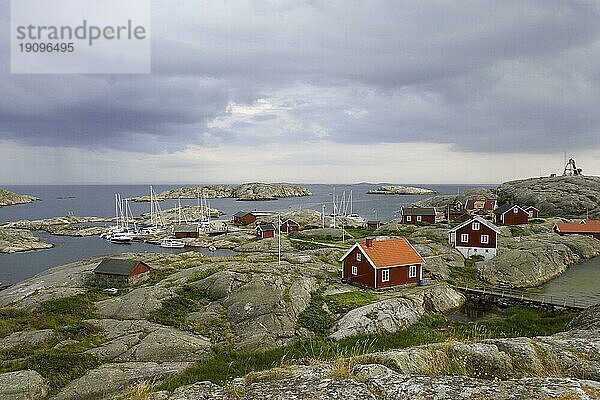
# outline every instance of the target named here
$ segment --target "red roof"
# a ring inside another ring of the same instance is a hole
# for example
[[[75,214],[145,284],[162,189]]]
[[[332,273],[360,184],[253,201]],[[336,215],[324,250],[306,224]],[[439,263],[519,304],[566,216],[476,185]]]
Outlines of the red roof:
[[[357,243],[375,268],[381,268],[395,266],[419,264],[423,264],[424,260],[416,251],[405,238],[397,238],[385,240],[373,240],[371,247],[367,247],[366,242]]]
[[[588,221],[585,223],[556,223],[556,231],[562,233],[576,233],[589,234],[600,233],[600,222],[596,221]]]

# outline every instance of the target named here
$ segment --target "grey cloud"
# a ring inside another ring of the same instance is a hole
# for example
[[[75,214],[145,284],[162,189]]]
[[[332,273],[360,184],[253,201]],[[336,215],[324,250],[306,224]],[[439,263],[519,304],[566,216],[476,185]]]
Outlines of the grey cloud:
[[[275,140],[290,143],[326,138],[336,142],[353,143],[422,141],[452,144],[460,150],[491,152],[540,152],[597,146],[600,121],[596,111],[600,98],[599,6],[593,1],[541,1],[403,2],[382,0],[362,3],[353,1],[223,2],[154,2],[152,76],[10,76],[7,62],[0,67],[0,138],[9,138],[32,144],[89,148],[105,147],[150,152],[176,151],[192,144],[212,146],[240,142],[259,144]],[[215,118],[225,116],[228,102],[251,105],[258,99],[277,100],[286,114],[266,112],[221,128],[207,125]],[[9,54],[6,39],[0,39],[3,57]],[[0,5],[0,16],[6,16],[6,8]]]

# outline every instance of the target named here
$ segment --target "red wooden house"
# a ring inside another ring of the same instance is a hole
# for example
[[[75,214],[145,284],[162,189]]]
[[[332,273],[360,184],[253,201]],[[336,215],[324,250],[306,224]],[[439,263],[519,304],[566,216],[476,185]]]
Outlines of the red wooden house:
[[[256,219],[256,217],[253,213],[249,212],[239,211],[233,215],[233,221],[234,225],[249,225],[255,223]]]
[[[472,217],[468,214],[468,212],[463,209],[459,210],[453,209],[446,209],[444,212],[444,216],[447,221],[461,221],[463,222],[468,220]]]
[[[417,284],[422,278],[422,267],[425,261],[405,238],[396,238],[385,240],[368,239],[364,242],[356,243],[340,260],[342,264],[342,281],[347,282],[353,282],[373,288],[384,288],[404,284]]]
[[[493,258],[497,253],[497,237],[500,232],[496,226],[479,216],[475,216],[468,221],[462,223],[453,228],[449,232],[449,243],[460,252],[466,258],[476,255],[480,255],[487,259]]]
[[[539,210],[533,206],[526,206],[521,208],[528,213],[529,219],[539,218]]]
[[[173,226],[173,233],[174,237],[179,239],[186,238],[199,238],[199,229],[198,225],[194,224],[177,224]]]
[[[431,207],[416,207],[403,207],[399,210],[400,215],[399,219],[401,223],[406,224],[411,224],[426,223],[435,224],[436,220],[436,212],[435,208]]]
[[[256,226],[256,230],[257,238],[260,240],[274,237],[276,228],[274,224],[272,223],[261,223]]]
[[[378,229],[381,225],[381,221],[380,221],[370,220],[372,221],[367,221],[366,225],[367,227],[367,229],[374,230]]]
[[[498,207],[497,200],[495,199],[490,199],[481,198],[477,199],[468,199],[465,205],[466,210],[471,213],[480,214],[484,215],[493,213]]]
[[[93,272],[96,279],[101,282],[107,284],[132,284],[148,278],[150,273],[151,268],[148,265],[141,261],[135,260],[106,258],[102,260]]]
[[[579,234],[593,237],[600,240],[600,221],[584,221],[580,223],[558,223],[554,225],[553,230],[557,233],[562,235],[567,234]]]
[[[288,219],[281,223],[280,228],[281,232],[288,233],[298,232],[300,229],[300,225],[292,219]]]
[[[529,215],[524,209],[517,205],[513,205],[505,204],[494,211],[494,223],[501,225],[513,225],[526,224],[528,223]]]

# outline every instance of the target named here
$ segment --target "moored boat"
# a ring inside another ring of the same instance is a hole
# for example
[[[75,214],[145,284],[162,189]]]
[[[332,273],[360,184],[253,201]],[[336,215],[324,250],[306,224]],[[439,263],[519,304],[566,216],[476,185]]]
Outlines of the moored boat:
[[[166,238],[161,241],[160,246],[164,248],[182,248],[185,246],[185,242],[178,239]]]
[[[133,237],[128,233],[115,233],[108,239],[111,243],[120,244],[130,244],[133,239]]]

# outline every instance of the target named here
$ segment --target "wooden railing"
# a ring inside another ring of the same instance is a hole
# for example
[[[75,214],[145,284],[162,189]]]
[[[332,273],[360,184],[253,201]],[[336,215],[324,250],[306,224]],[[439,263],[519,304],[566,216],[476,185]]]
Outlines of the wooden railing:
[[[470,286],[466,285],[452,285],[453,288],[466,294],[472,294],[482,296],[489,296],[498,299],[504,299],[511,300],[515,302],[527,305],[550,306],[560,308],[580,310],[587,308],[598,303],[598,300],[592,298],[588,299],[576,298],[573,296],[563,296],[528,293],[522,290],[501,287],[487,286]]]

